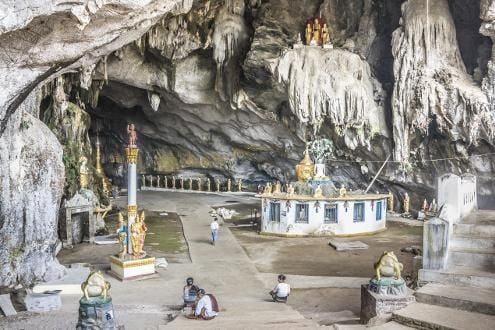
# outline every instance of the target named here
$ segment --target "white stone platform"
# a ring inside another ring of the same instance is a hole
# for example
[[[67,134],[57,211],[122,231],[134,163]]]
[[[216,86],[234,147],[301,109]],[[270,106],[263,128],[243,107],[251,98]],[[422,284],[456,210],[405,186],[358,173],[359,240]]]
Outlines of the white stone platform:
[[[38,284],[33,287],[33,293],[43,293],[46,291],[50,291],[61,290],[60,294],[70,295],[73,294],[82,295],[81,287],[81,283],[85,281],[89,275],[90,269],[86,267],[78,267],[76,268],[67,268],[67,274],[62,278],[58,280],[51,281]]]
[[[125,260],[127,259],[122,259],[116,256],[110,256],[111,269],[110,273],[122,281],[142,279],[151,275],[156,275],[155,264],[156,261],[154,257],[147,256],[141,258],[133,259]]]

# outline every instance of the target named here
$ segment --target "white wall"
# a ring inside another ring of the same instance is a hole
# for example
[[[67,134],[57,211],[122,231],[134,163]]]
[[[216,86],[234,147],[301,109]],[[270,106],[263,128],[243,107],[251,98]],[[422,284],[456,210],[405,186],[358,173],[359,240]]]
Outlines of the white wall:
[[[461,219],[477,208],[476,181],[476,176],[469,174],[463,174],[460,181],[461,187],[460,191],[461,195],[461,200],[460,215]]]
[[[476,176],[469,174],[464,174],[460,176],[451,173],[447,173],[438,178],[437,187],[437,196],[438,206],[441,207],[446,204],[452,209],[448,211],[454,216],[451,220],[455,223],[475,209],[477,209],[476,182]]]
[[[323,234],[334,235],[346,235],[373,232],[386,228],[386,208],[387,202],[386,198],[374,200],[358,201],[348,201],[347,212],[345,206],[345,201],[319,201],[320,205],[317,212],[315,205],[316,201],[302,201],[309,204],[309,223],[296,223],[296,200],[291,200],[289,209],[287,206],[287,200],[270,198],[262,198],[262,219],[261,232],[291,235]],[[326,203],[331,204],[337,204],[337,215],[338,223],[334,224],[324,224],[324,207]],[[365,205],[364,222],[353,222],[354,207],[354,203],[363,202]],[[275,222],[270,220],[270,208],[269,204],[273,201],[280,202],[280,222]],[[382,220],[376,221],[376,207],[378,201],[382,201]]]

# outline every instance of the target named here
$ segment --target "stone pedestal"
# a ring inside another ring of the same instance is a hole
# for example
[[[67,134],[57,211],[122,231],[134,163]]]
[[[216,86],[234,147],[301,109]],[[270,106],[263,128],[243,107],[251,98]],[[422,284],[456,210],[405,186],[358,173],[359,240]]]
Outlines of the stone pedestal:
[[[391,317],[392,312],[403,308],[415,301],[412,290],[406,287],[404,289],[402,294],[396,295],[379,294],[369,290],[369,285],[361,285],[361,310],[360,319],[361,323],[366,324],[370,323],[376,325],[387,322]],[[383,287],[381,290],[385,290]]]
[[[434,218],[424,223],[423,246],[423,268],[426,269],[440,270],[445,268],[447,264],[449,240],[449,223],[439,218]]]
[[[156,274],[155,267],[155,257],[146,256],[139,258],[135,258],[131,256],[127,259],[126,257],[122,258],[115,256],[111,256],[111,272],[114,276],[123,281],[137,279],[145,277],[152,276]]]
[[[105,299],[100,297],[86,299],[84,297],[80,299],[79,316],[76,328],[78,330],[89,330],[98,329],[107,330],[116,329],[112,300],[111,296]]]
[[[62,303],[61,298],[59,292],[53,293],[36,293],[28,294],[25,299],[26,309],[31,312],[45,312],[57,310],[61,309]]]

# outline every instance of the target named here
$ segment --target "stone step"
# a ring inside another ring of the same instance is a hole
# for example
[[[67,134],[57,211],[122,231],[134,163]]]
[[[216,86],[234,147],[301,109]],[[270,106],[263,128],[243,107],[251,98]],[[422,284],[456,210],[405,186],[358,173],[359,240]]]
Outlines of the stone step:
[[[359,324],[354,325],[354,324],[350,325],[344,324],[335,324],[329,329],[336,330],[367,330],[365,329],[374,330],[408,330],[415,329],[398,323],[393,321],[380,325],[374,326],[370,326]]]
[[[454,266],[472,267],[489,271],[495,271],[495,249],[468,249],[451,247],[449,250],[448,264],[449,268]]]
[[[465,236],[471,236],[483,238],[495,238],[495,225],[478,224],[468,223],[459,223],[454,225],[454,235]]]
[[[443,306],[467,311],[493,315],[495,315],[495,290],[449,285],[433,283],[430,283],[415,292],[416,301],[420,303]]]
[[[495,249],[495,238],[478,238],[471,236],[455,236],[455,234],[450,242],[450,247],[454,248],[467,249]]]
[[[412,327],[417,329],[452,330],[483,330],[492,329],[495,324],[495,316],[471,312],[440,306],[431,305],[420,303],[413,303],[402,309],[397,311],[392,314],[392,320],[403,325]]]
[[[463,286],[472,286],[482,288],[492,289],[495,288],[495,273],[485,271],[480,269],[472,268],[457,267],[449,270],[434,270],[420,269],[418,276],[419,282],[430,282],[448,284]]]

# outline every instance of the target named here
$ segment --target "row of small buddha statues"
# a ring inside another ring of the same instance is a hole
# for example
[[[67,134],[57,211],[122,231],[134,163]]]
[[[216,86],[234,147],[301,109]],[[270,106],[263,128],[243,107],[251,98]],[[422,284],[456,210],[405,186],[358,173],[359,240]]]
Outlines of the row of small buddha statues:
[[[426,214],[427,212],[430,213],[435,213],[438,211],[438,207],[437,203],[435,199],[432,200],[431,203],[428,203],[427,199],[424,199],[423,204],[420,209],[420,210]],[[408,215],[410,212],[410,198],[408,193],[407,192],[404,194],[403,203],[403,207],[402,209],[404,214]],[[394,195],[390,192],[389,191],[388,204],[388,209],[391,211],[395,211],[394,206],[395,208],[394,201]]]
[[[307,45],[322,46],[330,44],[330,34],[331,32],[327,24],[325,23],[322,24],[322,18],[317,17],[309,21],[306,26],[305,31],[305,44]]]
[[[186,186],[188,190],[203,191],[203,190],[203,187],[207,189],[204,191],[211,192],[212,190],[212,182],[208,177],[206,180],[204,186],[202,183],[202,178],[189,178],[185,179],[182,177],[177,178],[174,176],[172,176],[170,184],[167,176],[158,176],[147,175],[149,176],[142,175],[142,186],[149,188],[166,188],[186,190]],[[231,178],[226,181],[226,192],[233,192],[232,182]],[[220,192],[222,188],[222,183],[218,180],[214,180],[216,192]],[[236,186],[238,192],[242,192],[242,179],[238,179]]]

